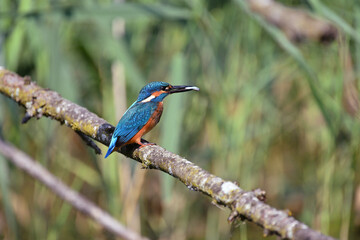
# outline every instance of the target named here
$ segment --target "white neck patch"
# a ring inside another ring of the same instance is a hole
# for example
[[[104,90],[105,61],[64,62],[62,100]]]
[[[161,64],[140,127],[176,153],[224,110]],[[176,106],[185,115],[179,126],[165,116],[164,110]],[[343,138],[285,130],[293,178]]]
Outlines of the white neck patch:
[[[141,103],[145,103],[150,101],[156,97],[154,95],[150,95],[149,97],[141,101]]]

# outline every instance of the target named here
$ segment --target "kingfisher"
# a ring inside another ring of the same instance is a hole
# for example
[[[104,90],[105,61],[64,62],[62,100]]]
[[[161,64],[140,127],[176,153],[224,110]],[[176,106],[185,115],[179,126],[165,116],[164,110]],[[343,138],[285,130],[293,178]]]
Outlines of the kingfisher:
[[[152,82],[144,86],[140,91],[137,100],[128,108],[119,121],[113,133],[109,147],[105,157],[106,158],[113,152],[128,144],[136,143],[142,147],[142,146],[148,145],[141,142],[142,136],[151,130],[159,121],[163,111],[163,102],[164,98],[171,94],[176,93],[194,90],[199,92],[199,88],[195,86],[174,86],[168,83],[158,81],[156,82]]]

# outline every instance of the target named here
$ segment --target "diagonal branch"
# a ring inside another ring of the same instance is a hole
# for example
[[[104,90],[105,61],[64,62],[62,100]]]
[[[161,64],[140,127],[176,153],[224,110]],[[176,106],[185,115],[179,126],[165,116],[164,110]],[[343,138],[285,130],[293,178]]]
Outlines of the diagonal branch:
[[[268,22],[276,26],[284,32],[288,38],[294,42],[302,42],[306,40],[318,41],[324,43],[332,42],[338,37],[338,31],[334,25],[327,21],[313,16],[307,11],[300,9],[285,6],[273,0],[246,0],[249,7],[252,12],[261,16]],[[244,0],[236,0],[239,2]]]
[[[88,200],[67,186],[59,179],[55,177],[43,167],[24,153],[0,139],[0,153],[6,157],[11,162],[38,180],[49,188],[60,197],[66,201],[79,211],[89,216],[110,231],[123,239],[136,240],[147,239],[140,236],[136,233],[122,226],[117,220]]]
[[[141,163],[145,168],[158,169],[169,174],[183,182],[190,189],[195,190],[203,193],[211,197],[214,202],[228,207],[231,211],[229,221],[233,221],[237,217],[251,221],[264,228],[265,233],[274,233],[285,239],[312,239],[329,240],[334,238],[323,235],[290,216],[288,212],[275,209],[263,202],[264,194],[260,191],[245,191],[230,181],[226,181],[202,169],[191,162],[156,145],[148,146],[139,149],[138,147],[130,144],[127,148],[122,148],[121,153]],[[44,89],[34,83],[27,78],[23,78],[9,71],[0,69],[0,92],[14,100],[26,108],[27,114],[31,117],[40,117],[43,115],[51,118],[63,123],[75,131],[81,132],[95,140],[106,145],[110,143],[111,135],[114,127],[101,118],[85,109],[63,98],[56,92]]]

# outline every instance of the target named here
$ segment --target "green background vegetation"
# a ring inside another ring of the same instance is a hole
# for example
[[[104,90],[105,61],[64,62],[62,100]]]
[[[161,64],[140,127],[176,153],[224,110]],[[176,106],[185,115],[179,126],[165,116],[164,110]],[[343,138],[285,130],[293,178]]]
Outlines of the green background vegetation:
[[[266,190],[269,204],[280,209],[289,209],[297,219],[326,234],[343,239],[358,239],[360,235],[360,209],[359,162],[360,126],[358,116],[356,82],[349,81],[349,76],[360,77],[360,2],[355,0],[323,1],[280,1],[286,5],[306,9],[316,16],[331,19],[343,33],[342,38],[330,44],[323,44],[309,41],[298,45],[289,42],[283,33],[249,12],[241,0],[227,1],[183,0],[161,1],[128,1],[122,5],[109,1],[0,0],[0,65],[21,75],[30,75],[40,86],[57,91],[64,97],[92,111],[115,125],[123,112],[136,98],[141,87],[150,81],[165,81],[175,84],[197,85],[202,91],[175,95],[166,99],[163,117],[158,126],[144,138],[187,158],[203,168],[225,179],[235,181],[246,190],[260,188]],[[262,239],[262,230],[250,223],[241,223],[232,227],[226,221],[230,211],[212,205],[204,195],[189,190],[182,184],[161,172],[153,170],[142,170],[140,164],[116,154],[105,160],[92,152],[73,131],[49,119],[30,120],[25,126],[20,124],[25,111],[10,99],[0,96],[0,126],[3,137],[31,156],[74,189],[93,201],[127,226],[153,239]],[[91,220],[75,211],[46,188],[21,171],[9,164],[0,155],[0,239],[112,239],[111,235]],[[112,81],[112,69],[124,68],[125,79]],[[124,23],[125,33],[117,35],[112,28],[120,28]],[[113,89],[125,89],[126,96]]]

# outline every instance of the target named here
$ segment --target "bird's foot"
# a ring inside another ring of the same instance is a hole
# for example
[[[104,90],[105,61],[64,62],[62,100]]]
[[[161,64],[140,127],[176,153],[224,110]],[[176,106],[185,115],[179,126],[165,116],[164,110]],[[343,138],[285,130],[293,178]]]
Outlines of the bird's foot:
[[[138,141],[139,146],[140,144],[140,148],[147,146],[154,145],[158,145],[156,143],[152,143],[144,139],[141,139],[139,143]]]
[[[147,146],[156,145],[155,143],[146,142],[148,143],[144,143],[138,144],[140,145],[139,149],[140,148]]]

